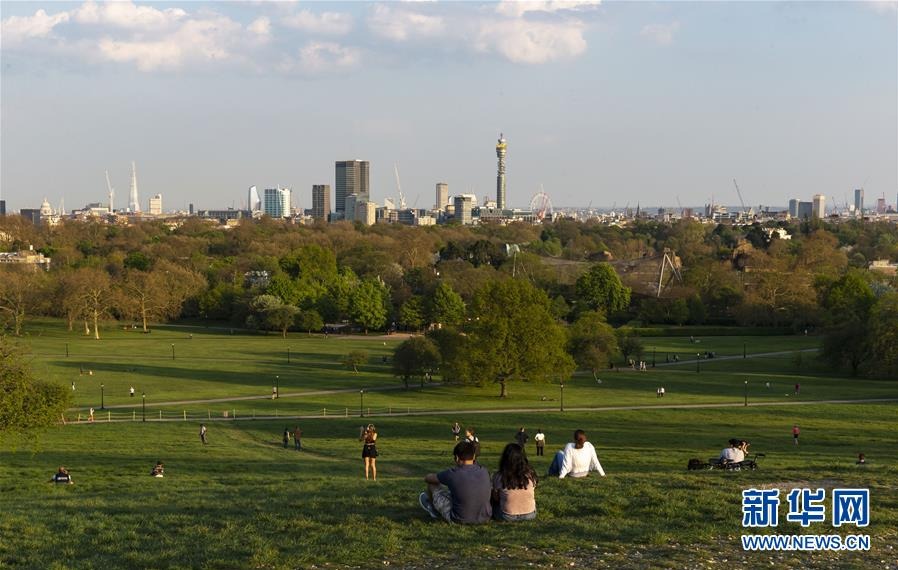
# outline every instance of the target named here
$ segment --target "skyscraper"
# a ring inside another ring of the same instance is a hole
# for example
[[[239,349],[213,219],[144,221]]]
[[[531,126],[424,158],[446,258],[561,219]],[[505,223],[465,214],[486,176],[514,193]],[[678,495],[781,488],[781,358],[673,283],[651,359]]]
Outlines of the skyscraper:
[[[136,168],[136,163],[132,160],[132,168],[130,192],[129,208],[132,213],[140,213],[141,209],[140,208],[137,179]]]
[[[330,200],[330,185],[324,184],[322,185],[313,185],[312,194],[312,215],[316,220],[327,221],[331,211]]]
[[[257,190],[257,187],[254,185],[249,187],[248,191],[248,195],[247,208],[250,212],[254,213],[262,211],[262,203]]]
[[[266,188],[263,193],[263,213],[273,218],[284,218],[290,216],[291,198],[291,191],[287,188],[275,187],[277,188]]]
[[[370,196],[369,177],[369,161],[351,160],[349,161],[336,161],[335,166],[335,211],[340,212],[346,212],[345,201],[347,196],[355,193],[360,201],[368,201]],[[344,215],[346,219],[354,219],[354,211]]]
[[[799,218],[799,200],[795,199],[789,199],[789,214],[791,218]]]
[[[472,194],[463,194],[454,196],[454,211],[455,219],[462,225],[470,225],[472,222],[472,209],[476,199]]]
[[[448,192],[448,184],[441,182],[436,184],[436,190],[435,209],[443,209],[449,203]]]
[[[6,214],[6,201],[4,200],[0,200],[0,216],[5,216]]]
[[[496,147],[496,154],[498,159],[497,172],[497,206],[500,211],[506,208],[506,169],[505,162],[507,143],[501,132]]]
[[[813,196],[812,217],[814,218],[821,219],[825,217],[825,196],[821,194],[816,194]]]
[[[854,194],[854,198],[855,212],[858,217],[863,217],[864,199],[864,189],[862,188],[860,189],[855,189]]]

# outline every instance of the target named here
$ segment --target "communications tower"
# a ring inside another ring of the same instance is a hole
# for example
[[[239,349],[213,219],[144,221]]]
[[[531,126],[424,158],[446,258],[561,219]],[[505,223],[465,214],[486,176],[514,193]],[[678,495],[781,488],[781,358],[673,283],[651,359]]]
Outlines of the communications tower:
[[[506,171],[505,162],[507,142],[503,134],[501,132],[496,147],[496,154],[498,159],[497,174],[497,207],[500,211],[505,209],[506,205]]]
[[[130,199],[129,208],[132,213],[141,213],[138,191],[136,168],[136,163],[132,160],[132,167],[130,191]]]

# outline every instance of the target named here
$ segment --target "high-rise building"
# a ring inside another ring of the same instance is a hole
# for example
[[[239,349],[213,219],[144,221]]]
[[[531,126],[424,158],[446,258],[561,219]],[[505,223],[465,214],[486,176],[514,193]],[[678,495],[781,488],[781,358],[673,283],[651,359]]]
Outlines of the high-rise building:
[[[789,199],[789,216],[792,218],[799,218],[799,200],[795,199]]]
[[[359,196],[355,193],[351,193],[346,196],[344,200],[344,209],[341,213],[344,219],[351,222],[355,221],[356,205],[359,200]]]
[[[312,217],[317,220],[327,221],[331,211],[330,200],[330,185],[326,184],[320,185],[313,185],[312,194]]]
[[[137,179],[136,168],[136,163],[132,160],[132,167],[130,191],[129,208],[132,213],[140,213],[141,209],[140,208]]]
[[[884,197],[881,197],[877,199],[877,203],[876,210],[878,214],[882,214],[886,213],[887,208],[886,207],[886,202]]]
[[[355,205],[355,220],[365,225],[369,226],[374,224],[376,220],[376,214],[377,206],[374,202],[366,201],[357,201]]]
[[[256,187],[255,185],[248,187],[248,192],[247,209],[254,213],[262,211],[262,203]]]
[[[194,204],[192,203],[190,203],[188,207],[188,212],[190,216],[193,216],[195,213]]]
[[[813,203],[809,202],[799,201],[798,204],[797,214],[797,218],[801,220],[808,220],[812,217],[813,211]]]
[[[0,216],[5,216],[6,214],[6,201],[4,200],[0,200]]]
[[[162,212],[162,194],[157,194],[149,199],[148,208],[150,215],[160,215]]]
[[[448,187],[447,183],[440,182],[436,184],[436,192],[435,209],[442,210],[449,202]]]
[[[356,194],[359,200],[369,200],[370,193],[369,178],[369,161],[351,160],[349,161],[336,161],[335,166],[335,211],[340,212],[349,212],[348,216],[344,214],[345,219],[352,219],[354,210],[348,209],[345,203],[346,197],[352,194]]]
[[[497,172],[497,206],[499,210],[504,210],[506,206],[506,171],[505,160],[507,149],[507,141],[501,132],[496,147],[496,154],[498,159]]]
[[[454,215],[456,220],[462,225],[470,225],[472,222],[472,211],[476,198],[470,194],[463,194],[454,196]]]
[[[275,187],[277,188],[265,188],[263,194],[263,213],[273,218],[284,218],[290,216],[291,202],[291,191],[287,188]]]
[[[854,200],[855,212],[857,216],[861,217],[863,216],[864,200],[864,189],[863,188],[859,189],[855,189],[854,194]]]
[[[825,196],[821,194],[816,194],[813,196],[812,217],[817,219],[821,219],[825,217]]]

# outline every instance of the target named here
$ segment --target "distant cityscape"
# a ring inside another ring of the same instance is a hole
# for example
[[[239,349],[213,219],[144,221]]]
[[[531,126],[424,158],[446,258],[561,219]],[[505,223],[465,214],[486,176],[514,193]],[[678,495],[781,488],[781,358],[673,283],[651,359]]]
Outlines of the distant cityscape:
[[[701,207],[681,206],[678,201],[677,207],[632,205],[605,207],[554,207],[549,195],[541,191],[532,196],[529,209],[507,208],[506,165],[508,142],[501,133],[495,147],[497,162],[495,200],[485,195],[480,202],[474,193],[451,194],[448,183],[436,181],[433,205],[427,208],[409,207],[402,189],[398,167],[393,165],[397,196],[386,198],[381,206],[370,199],[370,161],[359,159],[335,161],[333,204],[330,184],[314,184],[311,189],[312,207],[307,209],[294,207],[294,188],[278,186],[265,188],[260,192],[255,184],[247,189],[245,207],[197,210],[190,203],[186,211],[164,211],[163,194],[157,193],[148,199],[146,211],[142,210],[139,195],[136,163],[132,161],[128,208],[115,209],[115,191],[106,171],[107,203],[95,202],[67,212],[62,202],[55,210],[46,197],[38,208],[24,208],[17,213],[37,224],[55,225],[65,219],[90,219],[111,223],[124,223],[137,219],[159,219],[175,221],[188,217],[196,217],[229,227],[244,219],[268,217],[300,224],[325,223],[347,221],[368,225],[384,223],[424,226],[453,223],[463,225],[486,223],[506,224],[514,222],[539,223],[560,218],[618,224],[640,219],[669,222],[684,218],[706,222],[742,224],[771,221],[825,219],[833,221],[859,219],[898,222],[898,196],[895,204],[887,204],[884,195],[877,197],[871,208],[867,205],[864,188],[854,189],[852,202],[837,203],[834,196],[828,206],[825,194],[815,194],[809,202],[795,197],[788,200],[788,207],[746,206],[737,181],[732,180],[740,206],[726,206],[712,200]],[[5,200],[0,200],[0,215],[7,215]]]

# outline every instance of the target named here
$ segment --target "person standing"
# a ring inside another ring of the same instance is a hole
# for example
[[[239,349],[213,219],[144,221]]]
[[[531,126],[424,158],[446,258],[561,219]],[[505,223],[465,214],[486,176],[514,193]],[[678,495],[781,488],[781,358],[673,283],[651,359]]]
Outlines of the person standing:
[[[419,503],[434,519],[441,518],[449,522],[465,524],[480,524],[489,522],[492,515],[491,497],[492,489],[489,473],[486,468],[475,462],[476,456],[473,442],[465,440],[456,444],[453,451],[455,466],[438,473],[429,473],[424,478],[428,488],[419,495]]]
[[[800,383],[796,383],[794,387],[794,392],[797,397],[800,393]]]
[[[130,397],[134,397],[135,395],[135,388],[132,386],[130,386],[129,391]]]
[[[461,431],[461,427],[459,423],[457,421],[452,425],[451,429],[454,439],[457,442],[459,439]]]
[[[800,428],[796,425],[793,425],[792,432],[793,440],[796,447],[799,443]]]
[[[293,435],[294,443],[294,447],[296,451],[302,451],[301,437],[302,439],[302,431],[298,425],[294,427]]]
[[[91,407],[89,410],[89,422],[94,422],[94,416],[95,412],[94,408]]]
[[[73,381],[71,384],[71,388],[73,392],[76,390],[75,382]]]
[[[369,469],[372,477],[376,482],[376,460],[378,453],[376,446],[377,434],[374,424],[369,424],[365,429],[361,437],[364,443],[363,445],[362,456],[364,463],[366,480],[369,480]]]
[[[536,448],[536,456],[544,456],[545,439],[546,441],[545,435],[541,429],[538,429],[534,437]]]
[[[526,432],[525,427],[520,427],[519,431],[515,435],[515,440],[520,447],[524,449],[526,444],[529,439],[529,435]]]
[[[659,397],[663,398],[665,394],[665,389],[663,386],[659,388]]]
[[[475,431],[473,427],[467,427],[465,431],[465,441],[473,444],[475,449],[475,456],[478,457],[480,456],[480,445],[479,438],[475,435]]]
[[[286,425],[283,432],[282,441],[283,439],[283,446],[285,449],[288,448],[290,440],[290,433],[289,429]]]
[[[199,432],[199,436],[203,445],[207,445],[207,429],[205,425],[206,424],[201,424],[200,430]]]

